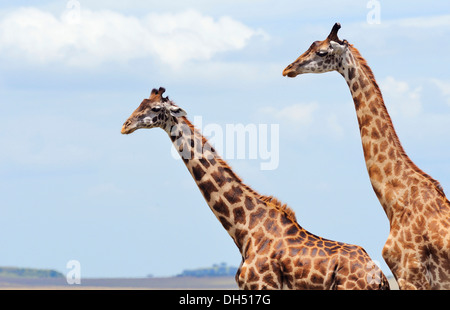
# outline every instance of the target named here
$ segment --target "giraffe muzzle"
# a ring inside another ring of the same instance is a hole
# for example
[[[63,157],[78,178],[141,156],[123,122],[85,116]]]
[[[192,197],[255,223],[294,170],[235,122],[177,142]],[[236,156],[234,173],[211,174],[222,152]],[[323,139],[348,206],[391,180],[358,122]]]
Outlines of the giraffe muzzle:
[[[298,75],[296,71],[293,68],[292,70],[292,65],[290,65],[284,69],[282,75],[283,73],[283,76],[291,77],[292,78],[297,76]]]
[[[121,134],[130,134],[136,130],[137,128],[136,126],[132,127],[130,127],[131,123],[131,121],[128,121],[124,123],[121,130]]]

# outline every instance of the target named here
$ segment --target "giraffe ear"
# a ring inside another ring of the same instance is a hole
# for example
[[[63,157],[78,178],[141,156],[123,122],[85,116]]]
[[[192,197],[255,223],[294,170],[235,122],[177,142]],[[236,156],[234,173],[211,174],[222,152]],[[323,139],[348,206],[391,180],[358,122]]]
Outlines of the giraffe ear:
[[[187,115],[186,111],[181,108],[177,106],[173,106],[173,105],[169,107],[169,111],[172,116],[177,117],[185,116]]]
[[[346,47],[346,45],[345,44],[341,44],[337,42],[333,41],[330,41],[330,46],[332,53],[337,54],[342,54],[344,51]]]

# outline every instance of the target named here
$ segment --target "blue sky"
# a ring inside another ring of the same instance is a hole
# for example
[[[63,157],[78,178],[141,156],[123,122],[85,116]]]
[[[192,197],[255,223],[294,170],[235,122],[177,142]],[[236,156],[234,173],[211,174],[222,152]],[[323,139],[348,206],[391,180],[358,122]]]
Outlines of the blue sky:
[[[152,88],[163,86],[170,98],[187,111],[189,119],[202,120],[200,129],[223,128],[230,124],[278,126],[278,166],[271,170],[261,170],[262,157],[237,159],[231,155],[226,159],[243,180],[261,194],[274,195],[293,209],[300,224],[312,233],[331,239],[363,246],[374,260],[378,261],[386,274],[391,274],[380,254],[389,230],[388,221],[371,187],[365,166],[355,112],[349,90],[343,78],[337,72],[286,79],[280,72],[314,41],[325,39],[335,21],[341,23],[340,37],[352,43],[369,63],[381,88],[396,130],[407,153],[416,164],[450,191],[450,75],[449,70],[450,3],[443,1],[380,1],[380,23],[368,23],[369,1],[312,2],[308,1],[125,1],[79,1],[17,1],[0,3],[0,233],[0,265],[57,269],[65,273],[67,261],[80,261],[82,277],[113,277],[168,276],[180,273],[183,269],[202,267],[222,262],[239,266],[240,255],[232,240],[211,212],[183,163],[172,156],[170,140],[162,130],[140,130],[129,136],[120,135],[121,125]]]

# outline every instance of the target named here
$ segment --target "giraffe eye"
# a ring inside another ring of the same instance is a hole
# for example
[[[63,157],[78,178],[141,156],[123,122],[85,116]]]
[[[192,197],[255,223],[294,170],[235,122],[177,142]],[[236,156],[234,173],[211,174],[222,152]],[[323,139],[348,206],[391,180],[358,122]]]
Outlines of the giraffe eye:
[[[320,50],[316,52],[317,55],[321,57],[323,57],[327,55],[328,53],[329,52],[325,51]]]
[[[161,109],[161,107],[157,106],[150,109],[154,112],[159,112]]]

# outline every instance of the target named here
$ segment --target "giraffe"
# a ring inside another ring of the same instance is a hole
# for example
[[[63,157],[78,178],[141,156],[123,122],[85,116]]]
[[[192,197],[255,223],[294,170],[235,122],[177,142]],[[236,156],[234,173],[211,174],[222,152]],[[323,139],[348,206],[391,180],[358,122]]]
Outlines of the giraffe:
[[[416,166],[407,155],[400,142],[371,69],[355,47],[346,41],[338,38],[337,33],[341,26],[336,22],[326,40],[313,42],[309,49],[284,69],[283,76],[294,77],[303,73],[318,73],[337,71],[344,77],[350,89],[357,115],[366,166],[373,189],[385,212],[390,224],[390,232],[381,254],[397,280],[400,289],[450,289],[450,204],[440,184]]]
[[[310,233],[299,225],[292,210],[273,196],[264,196],[259,194],[243,182],[217,153],[204,136],[186,119],[186,112],[167,97],[163,96],[165,88],[152,89],[149,99],[144,99],[140,105],[125,122],[121,130],[121,134],[129,134],[138,129],[159,127],[166,131],[200,190],[209,207],[236,244],[242,257],[242,261],[235,278],[240,289],[368,289],[385,290],[390,288],[385,276],[362,247],[325,239]]]

